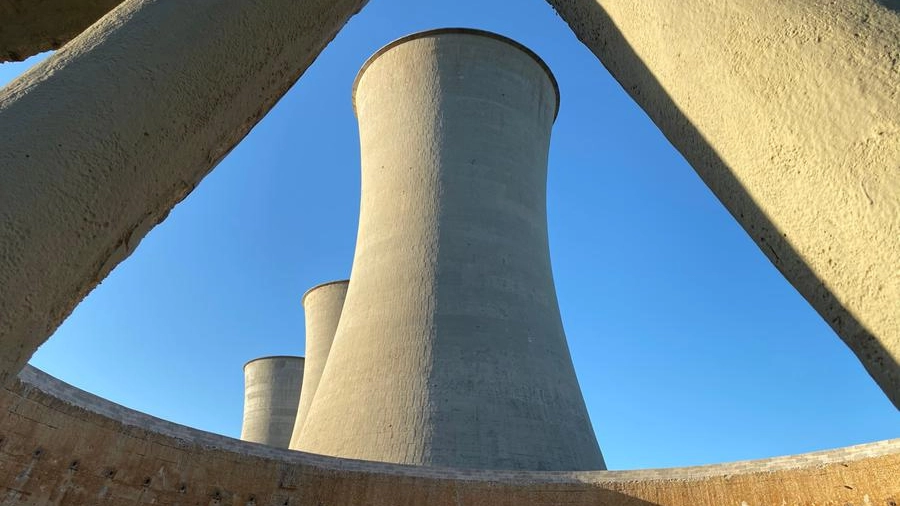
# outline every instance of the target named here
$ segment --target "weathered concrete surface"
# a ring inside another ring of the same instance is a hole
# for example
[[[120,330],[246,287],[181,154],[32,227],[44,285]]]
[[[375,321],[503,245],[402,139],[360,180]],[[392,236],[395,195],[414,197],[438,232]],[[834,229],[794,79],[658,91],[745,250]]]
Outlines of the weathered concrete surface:
[[[590,48],[683,155],[774,264],[843,339],[896,406],[900,407],[900,180],[900,2],[863,0],[777,0],[713,1],[549,0],[583,43]]]
[[[254,359],[245,364],[244,369],[245,384],[242,429],[240,438],[245,441],[260,443],[280,448],[288,448],[296,418],[304,374],[304,358],[291,356],[273,356]]]
[[[900,501],[900,439],[824,452],[762,460],[697,467],[633,471],[566,472],[472,471],[402,466],[331,458],[248,443],[184,427],[124,408],[67,385],[28,366],[9,388],[0,392],[0,503],[38,506],[110,504],[309,506],[414,506],[594,506],[608,504],[627,506],[691,506],[813,504],[892,506]]]
[[[305,371],[300,399],[289,447],[293,449],[299,448],[300,435],[307,415],[322,375],[341,315],[349,281],[341,280],[320,284],[310,289],[303,295],[302,300],[305,316]]]
[[[395,463],[482,469],[580,470],[605,468],[574,371],[560,317],[550,265],[546,218],[547,160],[551,128],[558,103],[555,82],[543,62],[513,41],[489,33],[452,29],[415,34],[393,43],[371,57],[358,76],[354,99],[360,127],[362,174],[360,222],[351,280],[331,351],[300,437],[298,449],[314,453]]]
[[[20,61],[44,51],[59,48],[79,34],[123,0],[0,0],[0,62],[13,61]]]
[[[213,168],[290,87],[364,0],[268,0],[260,3],[243,0],[200,0],[188,2],[128,0],[60,51],[0,91],[0,316],[0,383],[11,380],[37,348],[81,300],[116,265],[133,251],[143,236]]]

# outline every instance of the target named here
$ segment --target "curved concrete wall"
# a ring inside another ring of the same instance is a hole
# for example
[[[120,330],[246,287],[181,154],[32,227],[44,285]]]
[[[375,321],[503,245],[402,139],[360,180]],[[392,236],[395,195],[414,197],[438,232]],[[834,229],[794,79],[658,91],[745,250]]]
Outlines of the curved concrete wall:
[[[900,116],[900,2],[865,0],[770,0],[716,1],[549,0],[584,44],[588,46],[684,156],[770,260],[843,339],[896,406],[900,408]]]
[[[243,417],[241,440],[260,443],[281,448],[288,448],[297,412],[304,372],[304,358],[289,356],[274,356],[254,359],[245,364],[244,369],[245,383]]]
[[[0,383],[10,381],[71,310],[114,267],[134,250],[145,234],[168,214],[293,84],[348,18],[362,6],[364,0],[271,0],[259,3],[240,0],[203,0],[183,2],[128,0],[62,49],[0,91],[0,287]]]
[[[333,345],[299,441],[300,450],[329,455],[398,463],[488,469],[579,470],[604,468],[571,360],[561,322],[550,265],[546,218],[546,175],[550,132],[559,100],[554,80],[545,65],[532,53],[511,40],[485,32],[452,29],[415,34],[386,46],[367,62],[356,81],[354,102],[360,125],[362,180],[360,223],[350,285]]]
[[[299,448],[300,434],[323,372],[340,318],[349,282],[347,279],[317,285],[306,292],[302,299],[305,316],[305,369],[299,404],[289,447],[295,449]]]
[[[900,439],[830,451],[762,460],[696,467],[632,471],[564,472],[473,471],[415,467],[340,459],[272,448],[199,431],[136,412],[74,388],[27,366],[8,389],[0,390],[0,503],[39,506],[102,504],[126,504],[312,506],[327,504],[379,506],[559,506],[596,506],[602,504],[629,506],[698,506],[792,504],[880,505],[891,506],[900,502]]]

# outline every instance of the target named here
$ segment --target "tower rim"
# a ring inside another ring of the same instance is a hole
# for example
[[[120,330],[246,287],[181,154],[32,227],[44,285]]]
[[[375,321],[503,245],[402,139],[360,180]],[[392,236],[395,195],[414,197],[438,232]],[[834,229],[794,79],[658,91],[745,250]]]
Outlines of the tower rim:
[[[553,118],[557,118],[560,106],[560,92],[558,82],[546,62],[532,50],[523,44],[506,36],[493,32],[481,29],[462,27],[448,27],[425,30],[406,35],[387,43],[370,56],[362,65],[353,82],[351,94],[352,107],[355,115],[357,115],[356,102],[356,93],[359,82],[370,65],[387,51],[404,43],[437,35],[452,34],[459,34],[479,36],[496,40],[510,45],[526,54],[531,58],[542,68],[552,84],[556,100]]]
[[[339,280],[334,280],[321,283],[317,284],[305,291],[301,298],[301,306],[303,306],[308,295],[317,290],[324,287],[332,285],[341,284],[349,284],[350,279],[341,279]]]
[[[247,366],[254,362],[263,360],[272,359],[297,359],[302,362],[305,362],[305,357],[301,356],[287,355],[268,355],[254,358],[248,361],[243,365],[243,369],[246,369]]]

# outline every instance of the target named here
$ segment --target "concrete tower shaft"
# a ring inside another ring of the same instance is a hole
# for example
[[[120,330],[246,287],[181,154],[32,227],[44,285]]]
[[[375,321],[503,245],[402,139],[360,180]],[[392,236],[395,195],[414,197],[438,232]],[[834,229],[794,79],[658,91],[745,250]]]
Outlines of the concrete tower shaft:
[[[302,357],[286,356],[273,356],[254,359],[244,365],[245,387],[243,420],[241,436],[242,440],[260,443],[280,448],[288,448],[297,411],[305,361]]]
[[[322,375],[341,315],[349,281],[343,280],[320,284],[308,290],[303,296],[302,300],[305,316],[305,362],[302,386],[299,404],[290,443],[290,449],[299,449],[299,439],[302,428]]]
[[[558,103],[557,84],[547,68],[533,52],[502,36],[473,30],[452,29],[415,34],[385,46],[364,65],[354,87],[354,103],[360,126],[362,161],[362,191],[359,229],[350,285],[332,349],[301,435],[299,449],[315,453],[397,463],[468,468],[568,470],[600,469],[604,466],[577,381],[561,323],[550,265],[546,220],[546,172],[550,133]]]

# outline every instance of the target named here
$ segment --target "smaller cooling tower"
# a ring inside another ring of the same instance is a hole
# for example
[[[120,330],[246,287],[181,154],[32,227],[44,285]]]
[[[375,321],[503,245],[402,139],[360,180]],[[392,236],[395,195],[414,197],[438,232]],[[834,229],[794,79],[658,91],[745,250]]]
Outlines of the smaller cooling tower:
[[[305,371],[299,405],[290,443],[290,449],[298,449],[300,432],[319,383],[333,340],[340,318],[349,282],[347,279],[320,284],[310,289],[303,295],[302,302],[305,314]]]
[[[292,356],[273,356],[254,359],[244,364],[245,389],[243,419],[241,440],[255,442],[281,448],[288,448],[297,411],[304,368],[304,358]]]

